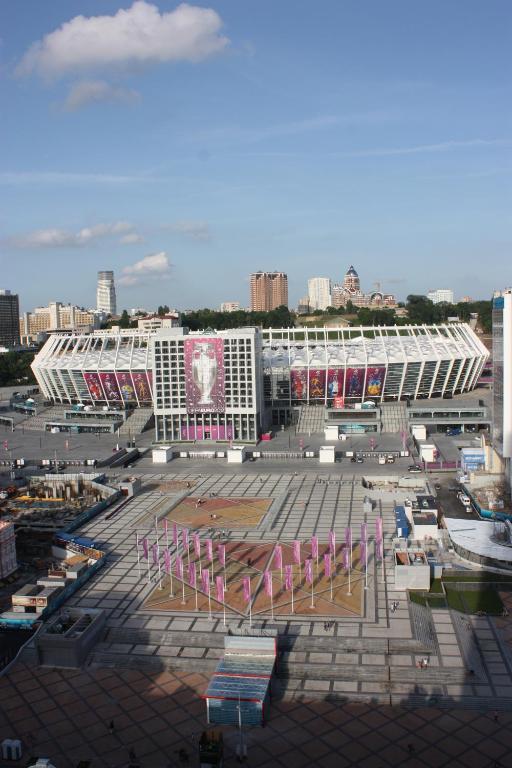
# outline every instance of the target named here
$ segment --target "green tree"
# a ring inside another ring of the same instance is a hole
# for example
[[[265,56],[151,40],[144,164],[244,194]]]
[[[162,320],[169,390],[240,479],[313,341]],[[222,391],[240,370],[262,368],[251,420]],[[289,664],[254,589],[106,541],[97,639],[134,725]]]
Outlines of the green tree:
[[[126,309],[124,309],[121,315],[118,325],[119,325],[121,329],[127,329],[131,327],[131,320],[129,315]]]

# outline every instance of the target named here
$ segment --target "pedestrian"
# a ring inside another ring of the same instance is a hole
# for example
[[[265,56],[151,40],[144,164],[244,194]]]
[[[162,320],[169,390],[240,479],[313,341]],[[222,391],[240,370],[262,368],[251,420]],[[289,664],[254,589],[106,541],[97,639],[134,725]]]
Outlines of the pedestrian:
[[[109,724],[109,731],[111,735],[114,733],[114,722],[112,719]]]
[[[495,710],[493,713],[493,719],[495,723],[498,723],[499,719],[498,716],[498,712]]]
[[[135,760],[136,760],[136,755],[135,751],[133,747],[132,746],[129,750],[129,759],[131,762]]]

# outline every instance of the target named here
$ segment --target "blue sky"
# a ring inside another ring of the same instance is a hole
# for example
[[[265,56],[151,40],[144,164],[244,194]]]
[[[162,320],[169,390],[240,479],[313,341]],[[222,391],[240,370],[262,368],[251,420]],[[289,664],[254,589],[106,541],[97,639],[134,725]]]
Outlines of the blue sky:
[[[337,282],[354,263],[367,290],[377,281],[400,297],[438,287],[453,288],[457,296],[489,297],[493,289],[511,285],[511,126],[510,59],[512,9],[508,0],[412,3],[408,0],[278,0],[231,0],[179,7],[174,1],[20,0],[0,4],[0,196],[0,286],[18,292],[25,311],[54,299],[93,306],[97,269],[115,269],[120,307],[214,307],[229,299],[248,304],[248,276],[251,271],[274,268],[288,272],[291,305],[306,292],[307,277],[328,276]]]

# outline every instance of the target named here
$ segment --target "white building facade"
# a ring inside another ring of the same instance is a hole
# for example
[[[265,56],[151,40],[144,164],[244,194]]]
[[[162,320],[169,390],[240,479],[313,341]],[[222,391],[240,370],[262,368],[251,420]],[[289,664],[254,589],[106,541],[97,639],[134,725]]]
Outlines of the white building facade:
[[[496,294],[493,299],[492,325],[493,339],[493,446],[504,462],[506,476],[509,484],[512,484],[512,366],[512,290],[507,290]]]
[[[427,292],[427,298],[435,304],[444,303],[454,304],[454,294],[453,290],[449,289],[438,289]]]
[[[326,310],[331,304],[331,282],[329,278],[319,277],[315,277],[308,280],[308,290],[309,310]]]
[[[98,271],[97,292],[97,298],[96,305],[97,311],[113,315],[117,315],[116,290],[115,292],[114,271]]]

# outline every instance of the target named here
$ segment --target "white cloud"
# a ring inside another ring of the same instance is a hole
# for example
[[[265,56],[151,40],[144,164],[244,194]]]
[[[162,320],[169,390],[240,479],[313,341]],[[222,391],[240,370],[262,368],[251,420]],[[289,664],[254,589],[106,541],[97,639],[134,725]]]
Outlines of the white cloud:
[[[142,243],[145,239],[141,235],[136,232],[131,232],[121,237],[119,242],[122,244],[127,245]]]
[[[115,66],[181,61],[197,62],[222,51],[228,45],[229,39],[221,34],[222,20],[214,9],[181,4],[173,11],[160,13],[158,7],[143,0],[136,0],[130,8],[120,10],[112,16],[76,16],[32,45],[25,54],[17,68],[17,74],[24,75],[35,73],[45,77],[58,77],[71,73]]]
[[[101,223],[81,229],[75,233],[59,228],[38,229],[28,233],[10,238],[9,244],[14,247],[22,249],[72,247],[78,247],[90,244],[96,240],[104,237],[122,235],[120,242],[129,235],[138,236],[130,222],[123,221],[108,223]]]
[[[165,250],[157,253],[149,255],[131,265],[124,267],[122,277],[117,281],[121,284],[127,286],[138,284],[148,279],[162,279],[169,275],[171,266]]]
[[[206,241],[211,239],[211,233],[207,222],[190,220],[181,220],[165,226],[165,229],[170,232],[184,235],[193,238],[191,239]]]
[[[131,104],[139,100],[140,96],[137,91],[114,86],[102,80],[85,80],[72,85],[64,104],[64,108],[68,111],[75,111],[89,104],[109,102],[127,104]]]

